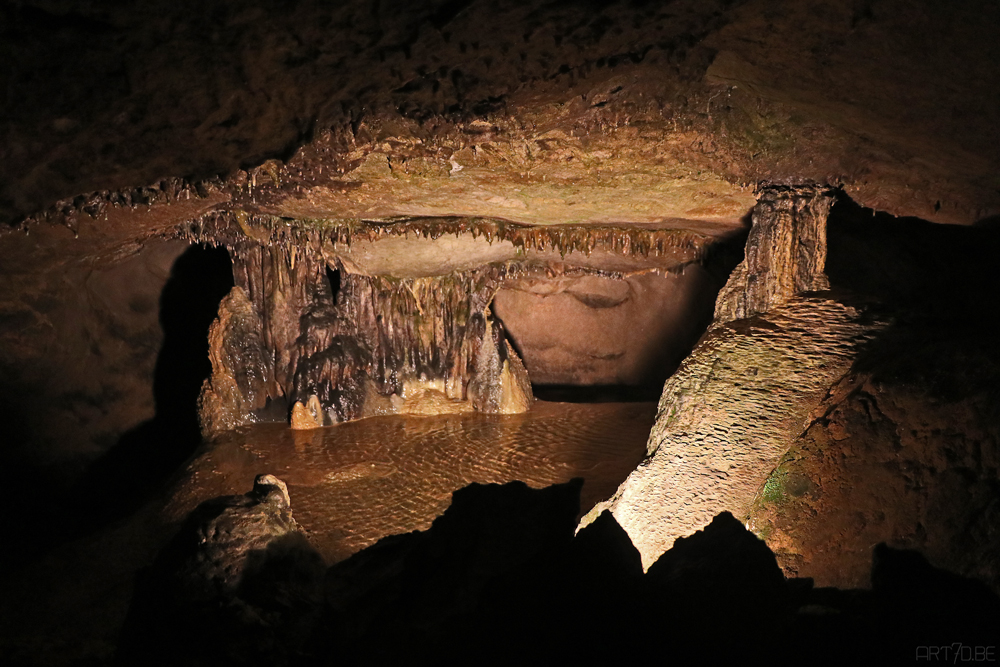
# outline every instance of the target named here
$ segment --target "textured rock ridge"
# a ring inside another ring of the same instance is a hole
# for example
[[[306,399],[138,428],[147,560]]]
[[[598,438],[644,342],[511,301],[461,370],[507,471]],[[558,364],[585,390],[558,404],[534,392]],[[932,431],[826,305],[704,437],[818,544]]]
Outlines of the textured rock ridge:
[[[748,317],[765,312],[786,302],[795,294],[829,289],[829,282],[824,272],[827,253],[826,222],[834,195],[829,188],[810,185],[797,186],[767,186],[762,189],[752,215],[752,227],[747,241],[745,259],[734,271],[717,299],[715,315],[717,321],[724,322]]]
[[[822,294],[800,294],[830,287],[823,271],[826,255],[826,220],[832,199],[824,188],[775,186],[762,189],[744,259],[717,299],[716,320],[696,348],[665,385],[647,447],[648,457],[629,477],[610,500],[597,506],[584,521],[609,508],[640,552],[646,568],[673,544],[674,540],[701,527],[723,510],[746,518],[758,489],[795,439],[808,425],[813,408],[824,398],[829,387],[847,373],[861,348],[882,325],[857,308]]]
[[[641,554],[646,568],[679,538],[708,523],[717,514],[726,510],[741,518],[747,515],[760,485],[808,423],[814,406],[823,399],[829,386],[849,371],[858,349],[877,329],[856,309],[823,297],[797,297],[766,314],[733,325],[715,325],[665,385],[648,443],[648,458],[634,471],[607,503],[599,504],[588,517],[610,508]]]

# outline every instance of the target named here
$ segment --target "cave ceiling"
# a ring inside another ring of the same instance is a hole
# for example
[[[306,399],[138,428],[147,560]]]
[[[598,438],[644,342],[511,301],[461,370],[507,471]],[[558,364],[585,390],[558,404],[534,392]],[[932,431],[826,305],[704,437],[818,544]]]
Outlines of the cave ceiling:
[[[993,2],[915,3],[897,1],[565,2],[261,2],[248,6],[217,2],[68,2],[36,0],[3,6],[2,73],[6,94],[0,158],[0,215],[7,230],[38,231],[30,244],[6,239],[6,256],[43,252],[116,256],[149,236],[174,234],[178,225],[225,213],[253,226],[274,219],[306,228],[351,222],[355,227],[418,218],[474,218],[532,225],[637,225],[717,239],[743,227],[760,182],[816,182],[838,186],[865,207],[947,223],[970,224],[1000,213],[998,129],[1000,50],[994,31],[1000,9]],[[448,251],[472,260],[505,253],[470,242]],[[371,265],[374,248],[399,251],[384,242],[355,252]],[[437,261],[418,247],[414,262]]]

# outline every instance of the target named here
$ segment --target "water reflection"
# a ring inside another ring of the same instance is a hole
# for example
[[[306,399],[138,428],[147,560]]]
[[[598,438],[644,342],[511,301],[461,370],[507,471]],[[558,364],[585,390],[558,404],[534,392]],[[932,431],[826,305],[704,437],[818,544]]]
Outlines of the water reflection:
[[[179,520],[202,500],[221,495],[245,492],[256,474],[268,471],[288,482],[294,516],[307,531],[312,542],[332,564],[388,535],[426,529],[450,504],[452,492],[473,482],[497,484],[519,479],[537,488],[583,476],[582,512],[612,494],[643,457],[656,406],[652,403],[567,404],[538,401],[529,413],[514,415],[459,414],[433,417],[417,416],[377,417],[312,431],[293,431],[281,424],[258,424],[224,436],[197,455],[174,490],[166,511],[171,520]]]

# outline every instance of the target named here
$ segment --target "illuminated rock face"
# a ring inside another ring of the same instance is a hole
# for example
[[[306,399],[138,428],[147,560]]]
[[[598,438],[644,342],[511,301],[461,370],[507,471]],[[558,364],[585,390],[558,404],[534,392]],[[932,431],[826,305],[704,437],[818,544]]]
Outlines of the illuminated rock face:
[[[917,549],[936,565],[1000,587],[996,566],[998,543],[993,529],[1000,497],[996,483],[1000,439],[996,431],[995,338],[1000,278],[984,266],[1000,249],[1000,239],[993,230],[948,228],[874,213],[815,189],[782,187],[763,191],[747,244],[747,258],[720,293],[713,326],[664,387],[645,459],[611,498],[590,515],[609,507],[639,550],[647,567],[678,538],[696,531],[720,511],[730,511],[770,545],[787,576],[810,577],[823,586],[868,587],[873,545],[883,542],[896,549]],[[818,257],[796,255],[800,248],[822,251],[822,243],[801,244],[795,238],[824,239],[828,233],[830,253],[824,268]]]
[[[649,457],[627,479],[607,504],[599,505],[594,514],[608,507],[630,536],[648,567],[679,538],[701,528],[722,510],[745,517],[759,488],[788,448],[790,442],[807,425],[813,407],[824,397],[829,386],[849,370],[859,347],[871,334],[873,326],[864,322],[860,311],[829,299],[798,297],[762,316],[726,325],[715,325],[666,384],[648,444]]]
[[[922,340],[919,353],[907,335],[870,350],[868,370],[843,378],[818,408],[818,416],[796,439],[762,486],[748,514],[748,527],[767,541],[787,575],[813,578],[818,586],[868,587],[873,545],[884,541],[894,548],[919,550],[936,566],[982,580],[1000,591],[1000,547],[995,528],[1000,520],[1000,428],[996,420],[996,390],[997,364],[988,350],[993,344],[990,336],[964,333],[960,350],[937,336]],[[908,366],[910,370],[902,376],[897,369]]]
[[[806,186],[792,188],[774,187],[763,190],[753,213],[753,227],[747,242],[745,261],[736,268],[717,300],[715,316],[720,323],[749,317],[766,312],[783,304],[799,293],[830,289],[824,270],[827,254],[826,224],[833,194],[824,188]]]
[[[715,324],[664,387],[648,446],[648,459],[635,470],[608,502],[598,506],[590,516],[610,508],[641,553],[646,568],[677,539],[698,529],[724,510],[745,518],[760,485],[807,423],[813,407],[823,398],[829,386],[848,371],[859,348],[880,327],[858,309],[822,295],[812,297],[796,296],[796,292],[826,285],[823,273],[827,195],[810,188],[779,188],[763,191],[750,234],[746,259],[733,273],[717,299]],[[811,241],[804,247],[816,254],[803,253],[801,240]]]
[[[265,216],[210,214],[192,234],[226,244],[233,258],[236,288],[222,306],[210,340],[214,372],[201,400],[203,432],[208,436],[253,421],[291,418],[294,429],[313,428],[378,414],[448,414],[467,411],[508,414],[527,411],[533,400],[532,384],[658,386],[690,348],[709,316],[710,306],[738,232],[689,220],[638,229],[609,225],[534,227],[483,219],[422,219],[380,226],[354,226],[326,221],[281,221]]]
[[[658,393],[665,378],[689,351],[710,320],[712,301],[720,281],[698,264],[689,264],[672,272],[637,272],[619,277],[588,274],[545,276],[530,276],[506,282],[497,294],[493,308],[521,353],[533,382],[546,385],[619,385],[647,387]]]

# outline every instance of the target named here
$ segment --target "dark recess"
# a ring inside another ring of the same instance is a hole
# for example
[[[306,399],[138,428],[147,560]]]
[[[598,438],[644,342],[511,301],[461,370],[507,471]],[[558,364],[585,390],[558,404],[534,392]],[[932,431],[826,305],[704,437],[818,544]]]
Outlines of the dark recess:
[[[785,579],[770,549],[728,512],[722,513],[701,531],[679,540],[643,574],[638,552],[609,512],[574,536],[582,480],[578,480],[534,491],[519,481],[504,485],[471,485],[454,493],[452,505],[428,530],[388,537],[323,572],[318,557],[299,534],[266,541],[277,521],[240,522],[242,509],[255,501],[251,496],[216,498],[199,507],[153,565],[140,575],[117,657],[120,665],[371,664],[620,664],[626,654],[632,662],[679,665],[726,664],[810,665],[911,664],[916,646],[961,642],[967,646],[996,646],[1000,599],[981,583],[933,567],[918,553],[878,545],[874,550],[871,591],[815,588],[811,579]],[[220,535],[210,528],[225,523],[241,536],[240,548],[252,545],[242,579],[235,586],[223,587],[217,570],[206,570],[206,556],[239,560],[230,535]],[[219,522],[220,511],[232,513],[229,522]]]
[[[159,300],[159,320],[165,337],[157,359],[153,388],[156,410],[154,418],[125,433],[114,447],[92,465],[69,496],[73,501],[62,504],[58,516],[51,519],[65,524],[47,532],[52,543],[68,541],[131,514],[145,501],[159,491],[163,484],[195,450],[201,442],[197,412],[197,400],[202,382],[212,373],[208,354],[208,329],[217,315],[219,303],[233,286],[232,265],[226,249],[192,245],[175,263]]]

